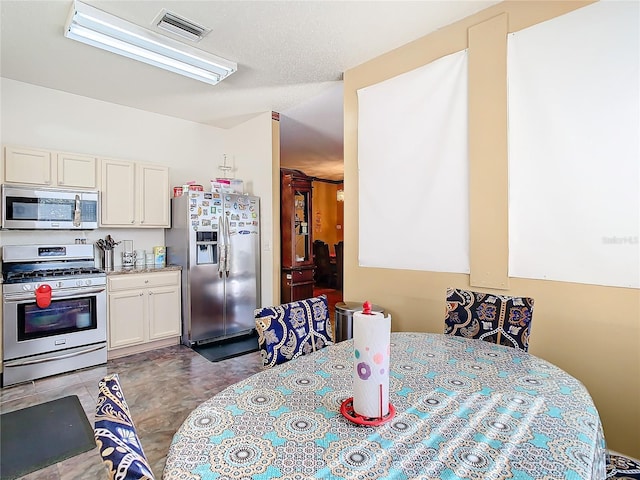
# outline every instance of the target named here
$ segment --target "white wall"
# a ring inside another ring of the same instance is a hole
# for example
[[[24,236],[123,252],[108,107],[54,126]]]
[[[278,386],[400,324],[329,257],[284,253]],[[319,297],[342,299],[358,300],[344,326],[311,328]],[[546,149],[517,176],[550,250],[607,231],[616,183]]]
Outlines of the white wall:
[[[109,157],[166,164],[171,167],[170,183],[177,185],[193,180],[206,186],[211,178],[218,174],[217,166],[222,162],[224,130],[217,128],[92,99],[2,78],[0,82],[1,97],[1,117],[0,140],[5,143],[90,154]]]
[[[272,137],[271,112],[266,112],[232,129],[225,131],[225,151],[227,155],[227,165],[234,167],[228,175],[244,180],[245,192],[260,197],[261,226],[260,231],[262,253],[261,258],[261,265],[262,305],[271,305],[274,286],[272,281],[274,264],[272,241],[274,216],[279,214],[279,204],[274,212],[271,177],[272,173]]]
[[[191,179],[209,189],[209,180],[219,175],[218,165],[222,164],[225,148],[235,154],[238,177],[251,187],[253,193],[264,198],[268,203],[262,211],[262,219],[270,234],[271,216],[271,111],[231,130],[226,130],[139,110],[11,80],[0,77],[0,143],[11,144],[162,164],[170,166],[170,183],[178,186]],[[145,249],[164,244],[164,229],[99,229],[87,232],[30,232],[0,231],[0,244],[73,242],[76,237],[85,238],[91,243],[110,234],[117,240],[132,239],[136,249]],[[264,251],[263,256],[263,298],[271,298],[273,286],[270,279],[273,262],[272,251]],[[121,263],[116,249],[116,265]]]

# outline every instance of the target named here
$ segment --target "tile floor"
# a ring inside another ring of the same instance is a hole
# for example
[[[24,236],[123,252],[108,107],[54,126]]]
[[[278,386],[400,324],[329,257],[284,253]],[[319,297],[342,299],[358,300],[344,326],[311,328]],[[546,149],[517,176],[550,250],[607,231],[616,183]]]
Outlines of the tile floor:
[[[77,395],[86,411],[89,421],[93,425],[98,381],[107,374],[118,373],[139,437],[156,478],[160,480],[171,440],[175,432],[193,409],[201,403],[225,388],[261,370],[260,353],[256,352],[215,363],[209,361],[186,346],[177,345],[170,347],[112,360],[105,365],[51,377],[0,389],[0,413],[5,413],[69,395]],[[22,477],[18,480],[90,480],[107,478],[97,448],[90,451]],[[342,290],[318,289],[313,294],[327,293],[329,304],[330,318],[334,318],[335,303],[342,301]]]
[[[118,373],[143,448],[157,479],[161,477],[170,443],[175,432],[193,409],[201,403],[225,388],[261,370],[260,354],[255,352],[216,363],[210,362],[186,346],[179,345],[112,360],[105,365],[55,376],[5,388],[0,389],[0,412],[4,413],[69,395],[78,395],[90,422],[93,426],[98,381],[107,374]],[[20,478],[20,480],[78,480],[107,479],[97,447],[90,451]]]

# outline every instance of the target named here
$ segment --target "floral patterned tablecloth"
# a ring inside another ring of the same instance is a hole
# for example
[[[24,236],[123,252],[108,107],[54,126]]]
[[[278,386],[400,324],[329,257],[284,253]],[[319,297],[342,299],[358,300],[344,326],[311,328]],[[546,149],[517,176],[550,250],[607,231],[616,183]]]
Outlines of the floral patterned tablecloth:
[[[348,340],[259,373],[220,392],[191,413],[174,436],[163,475],[163,480],[228,479],[300,479],[309,478],[354,479],[577,479],[605,479],[605,446],[600,419],[590,396],[582,384],[556,366],[522,351],[481,341],[438,334],[414,333],[391,333],[390,400],[397,412],[393,419],[380,427],[356,426],[340,414],[341,401],[353,395],[353,342]]]

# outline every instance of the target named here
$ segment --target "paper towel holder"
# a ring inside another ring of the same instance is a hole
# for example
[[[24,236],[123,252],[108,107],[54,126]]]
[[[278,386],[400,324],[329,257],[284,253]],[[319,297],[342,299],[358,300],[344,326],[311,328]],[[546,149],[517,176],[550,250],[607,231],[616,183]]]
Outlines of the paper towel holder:
[[[391,403],[389,403],[389,411],[387,415],[379,418],[372,418],[364,417],[355,412],[353,406],[353,397],[349,397],[342,402],[340,409],[341,414],[350,421],[359,425],[372,426],[378,426],[388,422],[389,421],[394,418],[396,412],[395,409]]]
[[[382,415],[383,411],[383,385],[379,384],[379,412],[381,416],[377,417],[366,417],[356,412],[354,406],[354,397],[350,397],[344,400],[341,404],[340,411],[342,415],[350,421],[359,425],[374,426],[381,425],[391,420],[395,415],[395,407],[389,402],[389,408],[386,415]],[[365,301],[363,304],[363,309],[361,313],[364,315],[374,315],[371,302]]]

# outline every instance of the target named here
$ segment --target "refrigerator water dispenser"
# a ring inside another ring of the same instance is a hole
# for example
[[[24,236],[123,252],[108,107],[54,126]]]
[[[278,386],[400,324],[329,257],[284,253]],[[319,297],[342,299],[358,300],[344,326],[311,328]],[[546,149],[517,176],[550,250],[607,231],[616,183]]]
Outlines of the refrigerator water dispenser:
[[[217,253],[217,232],[209,231],[203,231],[199,232],[196,232],[196,265],[211,264],[218,264]]]

